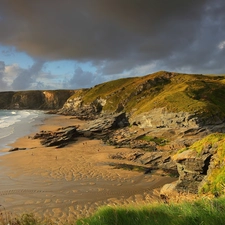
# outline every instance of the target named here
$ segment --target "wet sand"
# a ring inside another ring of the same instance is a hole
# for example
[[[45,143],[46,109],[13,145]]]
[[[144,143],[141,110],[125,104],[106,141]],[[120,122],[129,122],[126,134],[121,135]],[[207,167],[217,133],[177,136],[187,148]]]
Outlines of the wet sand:
[[[63,148],[57,149],[53,147],[43,147],[38,140],[34,140],[28,137],[19,138],[11,147],[27,148],[27,149],[14,152],[0,157],[0,204],[4,206],[6,210],[15,214],[19,215],[23,213],[33,213],[42,218],[46,217],[51,219],[59,224],[76,220],[78,218],[90,215],[101,206],[106,205],[122,205],[131,204],[135,205],[142,204],[151,203],[157,200],[155,194],[157,189],[161,187],[166,183],[174,182],[174,178],[145,174],[135,171],[130,171],[119,169],[115,169],[108,164],[113,163],[120,163],[122,161],[108,158],[109,154],[123,151],[130,152],[135,151],[127,148],[123,148],[118,149],[112,146],[106,146],[99,140],[91,140],[84,138],[80,138],[75,142]],[[78,125],[83,126],[85,122],[65,116],[54,116],[47,119],[44,125],[40,127],[40,130],[55,130],[60,127],[71,125]]]

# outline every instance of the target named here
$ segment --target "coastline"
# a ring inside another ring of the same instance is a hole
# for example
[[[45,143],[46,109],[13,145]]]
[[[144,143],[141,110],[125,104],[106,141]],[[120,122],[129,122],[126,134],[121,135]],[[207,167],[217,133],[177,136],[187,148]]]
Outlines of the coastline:
[[[0,121],[4,123],[7,125],[0,126],[1,131],[0,133],[0,155],[2,155],[3,154],[1,150],[10,147],[9,144],[16,142],[17,139],[28,135],[31,133],[37,132],[39,127],[45,122],[43,121],[49,117],[51,117],[55,115],[46,114],[46,112],[42,110],[0,110],[0,114],[3,111],[4,114],[2,120]],[[15,116],[10,116],[13,114]]]
[[[14,214],[33,213],[40,217],[46,217],[51,219],[59,224],[76,220],[78,218],[90,215],[99,207],[103,205],[117,205],[134,204],[134,205],[151,203],[158,200],[154,194],[157,189],[167,183],[173,182],[176,178],[164,177],[142,173],[135,171],[130,171],[112,168],[109,164],[113,162],[122,162],[115,159],[111,159],[107,156],[112,152],[123,151],[130,152],[135,150],[125,148],[121,149],[117,149],[112,146],[106,146],[99,140],[90,140],[80,136],[77,141],[63,148],[57,149],[53,147],[45,147],[41,145],[39,140],[29,138],[30,135],[17,139],[15,143],[9,145],[13,147],[26,148],[26,150],[17,151],[0,157],[1,163],[1,170],[0,177],[1,181],[0,202],[6,209]],[[72,125],[78,125],[83,126],[85,122],[66,116],[57,116],[45,118],[44,124],[39,127],[39,130],[56,130],[57,128]]]

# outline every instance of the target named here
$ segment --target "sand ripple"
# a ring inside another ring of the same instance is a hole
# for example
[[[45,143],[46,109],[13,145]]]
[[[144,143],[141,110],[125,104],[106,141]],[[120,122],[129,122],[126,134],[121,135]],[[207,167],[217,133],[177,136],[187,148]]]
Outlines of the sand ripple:
[[[81,217],[91,215],[99,206],[108,205],[141,204],[151,203],[157,197],[152,193],[154,189],[174,180],[173,178],[157,177],[129,171],[114,169],[108,165],[113,160],[108,158],[109,154],[118,150],[111,146],[104,146],[101,141],[95,140],[89,140],[82,138],[77,142],[62,149],[48,148],[43,148],[37,140],[32,140],[25,137],[17,141],[13,146],[25,147],[29,146],[30,150],[14,152],[10,154],[1,157],[1,169],[0,178],[1,182],[0,199],[0,203],[10,211],[15,214],[20,214],[25,212],[34,213],[41,217],[46,217],[58,222],[69,222]],[[47,123],[52,124],[58,124],[50,119]],[[61,124],[63,119],[68,123],[68,118],[62,117]],[[131,151],[130,149],[121,149],[118,151]]]

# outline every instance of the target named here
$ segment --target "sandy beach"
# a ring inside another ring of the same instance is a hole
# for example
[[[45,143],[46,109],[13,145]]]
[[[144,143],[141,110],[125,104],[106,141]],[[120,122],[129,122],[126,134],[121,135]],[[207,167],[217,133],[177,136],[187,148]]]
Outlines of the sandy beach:
[[[0,157],[0,165],[1,169],[0,176],[0,204],[14,215],[19,215],[23,213],[33,213],[41,218],[46,217],[51,219],[59,224],[76,220],[78,218],[90,215],[99,207],[103,205],[107,205],[144,204],[156,201],[156,190],[165,184],[174,181],[174,178],[157,176],[150,174],[145,174],[135,171],[131,171],[119,169],[115,169],[108,164],[118,162],[118,160],[108,158],[109,154],[123,151],[130,152],[135,151],[127,148],[119,149],[112,146],[107,146],[103,144],[101,140],[90,140],[86,138],[80,138],[75,142],[63,148],[44,147],[40,144],[40,140],[34,140],[28,136],[19,139],[10,146],[14,147],[25,148],[27,149],[13,152]],[[40,130],[55,130],[60,127],[71,125],[78,125],[83,126],[85,122],[65,116],[54,116],[47,119],[44,125],[40,126]]]

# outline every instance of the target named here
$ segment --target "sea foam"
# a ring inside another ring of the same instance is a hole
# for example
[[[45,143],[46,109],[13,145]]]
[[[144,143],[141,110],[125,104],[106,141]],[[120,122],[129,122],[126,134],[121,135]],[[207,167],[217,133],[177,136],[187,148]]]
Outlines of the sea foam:
[[[6,148],[8,144],[15,142],[17,138],[27,135],[37,130],[37,125],[39,125],[43,124],[44,119],[49,116],[42,111],[36,110],[0,110],[0,149]]]

